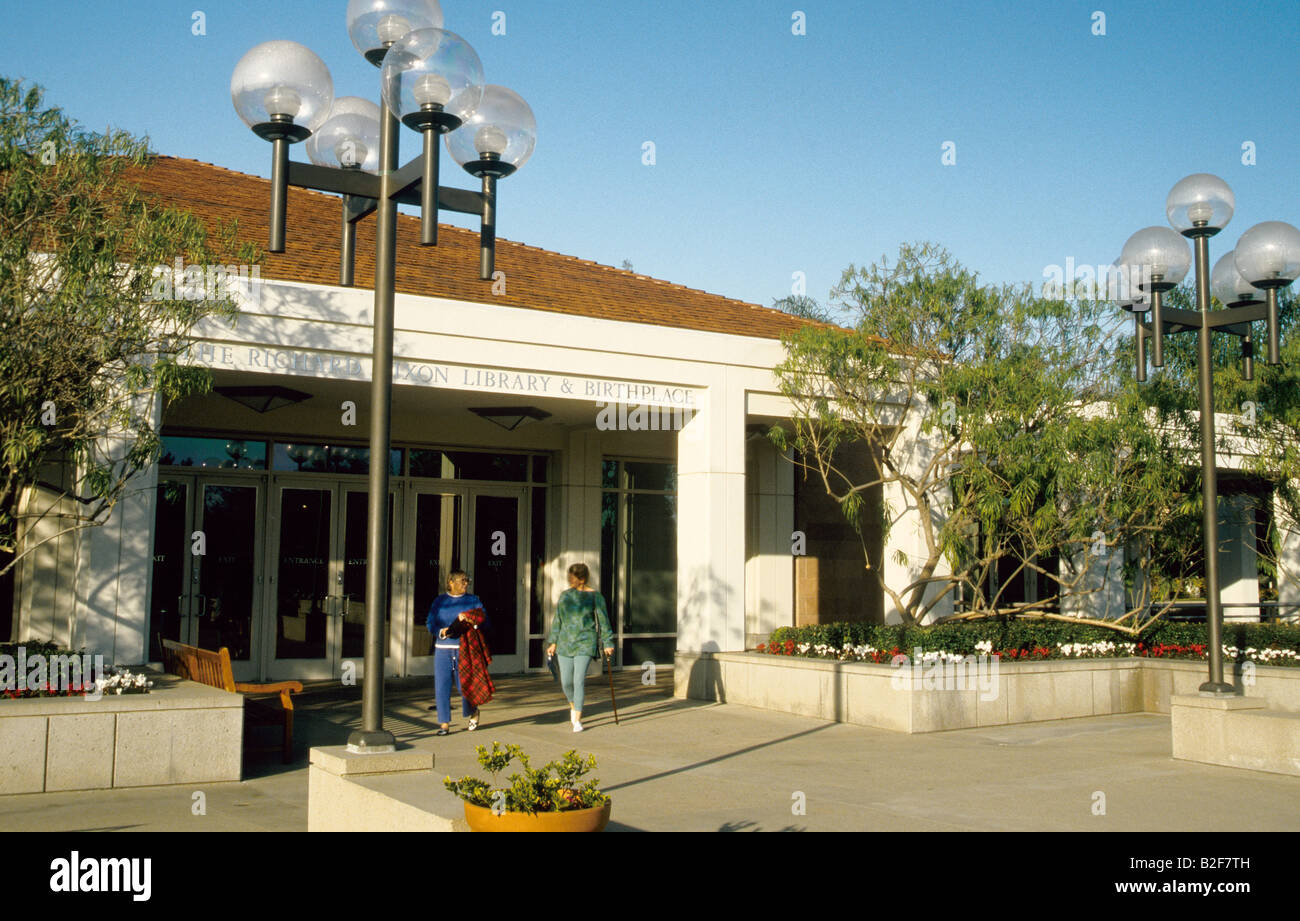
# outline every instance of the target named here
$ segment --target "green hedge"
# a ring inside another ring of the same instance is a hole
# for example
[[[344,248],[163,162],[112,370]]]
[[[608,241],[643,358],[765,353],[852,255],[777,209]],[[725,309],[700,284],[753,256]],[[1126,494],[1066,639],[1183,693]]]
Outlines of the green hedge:
[[[769,643],[822,644],[842,648],[846,642],[886,650],[897,648],[908,655],[916,646],[926,650],[944,650],[961,655],[976,654],[975,644],[987,640],[999,651],[1047,647],[1055,652],[1058,644],[1109,642],[1140,642],[1149,646],[1158,644],[1184,646],[1208,643],[1207,624],[1157,621],[1136,638],[1103,627],[1050,620],[1031,620],[1019,618],[994,619],[919,627],[857,623],[835,623],[797,627],[780,627],[771,634]],[[1300,624],[1224,623],[1223,643],[1240,648],[1288,648],[1300,651]]]
[[[75,652],[52,642],[33,640],[31,641],[12,641],[0,642],[0,655],[9,655],[16,658],[20,648],[25,650],[24,654],[29,657],[39,655],[49,658],[60,655],[85,655],[85,648]]]

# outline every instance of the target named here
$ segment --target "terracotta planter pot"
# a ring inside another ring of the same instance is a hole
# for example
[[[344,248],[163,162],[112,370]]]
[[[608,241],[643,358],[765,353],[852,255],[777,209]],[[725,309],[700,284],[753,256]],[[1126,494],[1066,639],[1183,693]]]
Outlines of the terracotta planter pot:
[[[466,820],[473,832],[599,832],[604,830],[610,818],[612,801],[607,801],[603,806],[569,811],[531,814],[512,812],[494,815],[491,809],[464,802]]]

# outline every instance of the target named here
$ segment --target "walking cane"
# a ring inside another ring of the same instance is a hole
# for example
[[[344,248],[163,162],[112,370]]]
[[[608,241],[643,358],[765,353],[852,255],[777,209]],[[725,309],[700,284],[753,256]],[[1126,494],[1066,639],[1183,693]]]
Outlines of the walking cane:
[[[616,725],[618,725],[619,721],[612,677],[612,663],[609,657],[605,653],[600,628],[593,608],[593,620],[595,623],[597,635],[598,645],[609,680],[612,706]]]
[[[611,699],[616,725],[619,724],[619,721],[612,677],[612,663],[609,658],[604,652],[602,647],[602,655],[605,660],[606,671],[608,675],[611,695]]]

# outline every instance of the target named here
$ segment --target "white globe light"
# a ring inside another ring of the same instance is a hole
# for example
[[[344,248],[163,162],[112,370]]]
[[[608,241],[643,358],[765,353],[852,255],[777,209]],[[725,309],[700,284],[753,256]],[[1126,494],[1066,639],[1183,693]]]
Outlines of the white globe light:
[[[333,100],[333,83],[328,69],[322,60],[309,49],[297,42],[278,40],[260,44],[249,50],[238,62],[232,74],[231,87],[232,101],[241,119],[251,127],[273,121],[273,116],[288,117],[298,126],[314,132],[326,118]]]
[[[378,168],[378,159],[381,113],[378,105],[362,97],[346,96],[335,100],[328,117],[317,132],[306,142],[306,152],[312,163],[328,167],[357,165],[364,171],[374,173]]]
[[[471,45],[455,33],[440,29],[420,29],[412,31],[390,48],[382,66],[382,83],[384,99],[390,109],[400,117],[410,115],[428,104],[439,104],[444,111],[463,122],[471,116],[482,98],[484,76],[481,62]]]
[[[1244,279],[1237,268],[1235,260],[1236,256],[1235,251],[1230,251],[1217,260],[1211,273],[1210,285],[1213,295],[1225,306],[1259,301],[1263,299],[1263,293]]]
[[[1235,197],[1230,188],[1222,179],[1208,173],[1198,173],[1185,177],[1174,186],[1167,197],[1166,212],[1170,225],[1181,234],[1199,228],[1222,230],[1230,220],[1235,210]]]
[[[1284,287],[1300,276],[1300,230],[1287,223],[1278,221],[1267,221],[1253,226],[1242,235],[1235,250],[1237,268],[1245,279],[1257,287]]]
[[[1182,281],[1191,265],[1190,251],[1186,240],[1168,227],[1152,226],[1139,231],[1132,235],[1126,243],[1121,254],[1121,264],[1127,267],[1140,288],[1146,291],[1150,282],[1157,281],[1164,285],[1173,286]]]
[[[411,31],[430,28],[440,29],[443,24],[443,15],[438,0],[349,0],[347,11],[347,26],[350,38],[359,52],[377,66],[382,64],[388,46],[399,41]]]
[[[476,175],[488,159],[484,153],[495,154],[498,158],[495,162],[505,167],[501,174],[508,174],[523,165],[534,152],[536,141],[536,121],[531,109],[525,101],[511,90],[501,86],[489,85],[484,88],[482,100],[473,114],[461,128],[446,135],[447,150],[456,161]]]

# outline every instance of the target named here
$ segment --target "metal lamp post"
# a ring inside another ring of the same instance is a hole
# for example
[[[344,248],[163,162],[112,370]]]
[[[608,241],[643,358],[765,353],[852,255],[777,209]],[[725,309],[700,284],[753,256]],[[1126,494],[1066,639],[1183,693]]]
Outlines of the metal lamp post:
[[[1228,224],[1235,206],[1234,194],[1223,180],[1208,174],[1194,174],[1178,182],[1168,195],[1166,210],[1171,227],[1150,227],[1135,233],[1125,245],[1119,263],[1134,292],[1120,305],[1134,313],[1137,344],[1137,380],[1146,380],[1146,343],[1150,340],[1153,366],[1164,366],[1164,335],[1197,332],[1205,565],[1205,583],[1210,652],[1208,681],[1199,686],[1201,694],[1233,694],[1233,686],[1223,681],[1222,642],[1222,614],[1218,565],[1217,479],[1212,369],[1212,334],[1217,331],[1241,337],[1244,377],[1253,379],[1253,321],[1266,320],[1268,341],[1267,361],[1272,365],[1280,364],[1277,292],[1300,275],[1300,230],[1280,222],[1264,222],[1244,233],[1235,251],[1222,257],[1210,272],[1208,241]],[[1194,241],[1197,311],[1164,307],[1162,295],[1184,279],[1191,261],[1183,236]],[[1211,311],[1210,296],[1212,291],[1229,309]]]
[[[255,133],[273,144],[269,252],[284,252],[287,187],[293,185],[343,195],[340,284],[353,284],[356,223],[375,212],[376,240],[369,450],[367,573],[362,728],[349,736],[348,747],[357,752],[392,752],[396,740],[382,725],[384,610],[387,606],[388,504],[395,282],[396,213],[399,202],[421,206],[421,245],[436,245],[439,208],[480,216],[480,277],[487,281],[494,275],[496,180],[515,172],[533,153],[537,126],[528,104],[508,89],[484,84],[481,62],[471,46],[461,37],[444,29],[438,0],[348,0],[347,25],[352,42],[370,63],[381,69],[381,102],[378,106],[356,97],[334,99],[332,80],[324,63],[306,47],[290,41],[265,42],[246,53],[233,71],[231,89],[236,111]],[[483,180],[481,192],[439,186],[439,136],[444,136],[450,153],[470,174]],[[422,154],[398,169],[399,121],[423,134]],[[309,164],[288,161],[289,145],[308,139]]]

